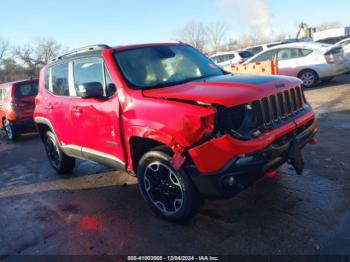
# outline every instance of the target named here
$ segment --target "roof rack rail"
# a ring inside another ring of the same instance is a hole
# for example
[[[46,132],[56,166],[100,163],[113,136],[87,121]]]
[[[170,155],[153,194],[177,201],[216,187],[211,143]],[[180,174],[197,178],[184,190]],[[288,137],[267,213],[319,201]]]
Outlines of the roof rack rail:
[[[51,62],[62,59],[63,58],[71,55],[80,53],[85,52],[96,50],[100,50],[112,48],[110,46],[103,44],[97,44],[95,45],[91,45],[75,49],[65,53],[52,59],[51,58]]]

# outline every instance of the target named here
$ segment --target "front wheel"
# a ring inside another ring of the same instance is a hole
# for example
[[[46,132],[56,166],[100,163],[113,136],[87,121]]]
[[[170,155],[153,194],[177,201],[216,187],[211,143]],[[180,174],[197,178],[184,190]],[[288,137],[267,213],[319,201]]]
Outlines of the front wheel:
[[[139,189],[153,211],[161,217],[169,221],[182,223],[187,221],[193,217],[202,205],[203,201],[192,182],[184,170],[181,169],[177,171],[172,167],[170,153],[161,151],[155,150],[147,153],[142,157],[139,163],[137,174],[139,185]]]
[[[12,142],[14,142],[16,140],[17,136],[17,134],[13,125],[8,119],[4,119],[3,123],[3,127],[5,131],[7,139]]]
[[[315,71],[311,70],[305,70],[301,72],[300,72],[298,76],[303,82],[304,87],[307,88],[312,87],[318,83],[319,79],[318,75]]]
[[[66,174],[72,171],[75,165],[75,159],[68,156],[64,154],[60,148],[54,134],[50,131],[47,131],[44,138],[44,143],[47,156],[51,165],[55,170],[57,173],[62,174]]]

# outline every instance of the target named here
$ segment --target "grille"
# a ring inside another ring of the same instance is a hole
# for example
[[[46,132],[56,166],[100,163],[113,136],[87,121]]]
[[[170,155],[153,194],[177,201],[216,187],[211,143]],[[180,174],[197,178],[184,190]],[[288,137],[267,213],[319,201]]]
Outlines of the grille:
[[[293,117],[293,115],[299,113],[304,107],[306,103],[302,87],[297,87],[282,91],[275,94],[250,103],[232,107],[230,108],[220,108],[216,116],[217,130],[221,133],[229,133],[240,139],[248,140],[260,134],[264,130],[268,130],[277,126],[284,121],[288,121],[289,117]]]
[[[256,117],[256,124],[259,126],[268,126],[274,123],[284,119],[292,115],[297,113],[304,108],[302,107],[306,101],[304,101],[303,91],[301,87],[297,87],[269,96],[270,97],[265,97],[260,100],[252,102],[252,106],[253,110]]]

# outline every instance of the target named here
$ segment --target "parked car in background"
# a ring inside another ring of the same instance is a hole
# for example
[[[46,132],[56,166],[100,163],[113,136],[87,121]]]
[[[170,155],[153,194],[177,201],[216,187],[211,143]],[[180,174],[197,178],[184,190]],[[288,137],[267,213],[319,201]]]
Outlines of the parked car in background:
[[[271,76],[247,76],[227,74],[204,55],[189,45],[175,42],[124,46],[114,48],[104,45],[90,46],[59,56],[41,70],[39,92],[36,98],[35,121],[43,141],[50,164],[59,173],[69,173],[75,166],[75,157],[126,170],[138,177],[139,189],[153,211],[165,219],[178,222],[184,222],[196,214],[205,199],[232,197],[261,178],[267,173],[272,176],[282,164],[290,161],[297,173],[301,173],[304,166],[301,150],[306,144],[315,142],[314,137],[318,130],[314,112],[304,96],[301,81],[294,78]]]
[[[345,56],[347,60],[348,68],[349,66],[349,72],[350,70],[350,38],[347,38],[341,41],[336,43],[335,46],[336,47],[338,46],[342,48]]]
[[[23,132],[36,130],[33,119],[33,114],[35,106],[35,97],[38,91],[38,79],[33,79],[31,80],[24,80],[15,82],[0,84],[0,128],[3,128],[9,141],[13,141],[16,140],[17,136]]]
[[[248,51],[230,51],[228,52],[221,52],[210,56],[210,59],[216,64],[222,68],[226,67],[226,66],[242,64],[243,63],[248,59],[253,56],[254,56],[254,54]]]
[[[299,42],[308,42],[313,41],[310,39],[288,39],[280,41],[279,41],[263,44],[253,46],[243,49],[250,52],[254,54],[255,55],[263,51],[273,47],[290,43]]]
[[[286,44],[282,46],[276,46],[258,54],[250,59],[247,60],[246,63],[261,62],[261,61],[276,60],[278,61],[278,74],[282,75],[293,76],[300,78],[303,81],[304,87],[312,87],[320,81],[328,81],[335,77],[335,76],[343,74],[348,71],[347,66],[347,61],[344,55],[343,49],[339,47],[332,47],[331,45],[308,42],[302,42],[300,43],[296,43]]]

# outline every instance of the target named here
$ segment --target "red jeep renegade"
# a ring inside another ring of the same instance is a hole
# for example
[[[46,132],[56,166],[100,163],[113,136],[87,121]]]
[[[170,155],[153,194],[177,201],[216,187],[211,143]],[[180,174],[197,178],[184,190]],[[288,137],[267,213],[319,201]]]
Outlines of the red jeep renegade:
[[[141,192],[154,212],[171,221],[186,221],[195,214],[205,199],[222,198],[233,196],[266,174],[271,174],[287,160],[300,175],[303,169],[301,150],[306,144],[314,142],[317,126],[314,113],[304,97],[301,81],[290,77],[233,75],[223,71],[210,60],[191,46],[180,43],[162,43],[126,46],[113,48],[103,45],[99,45],[78,49],[56,58],[41,70],[38,95],[36,99],[35,120],[45,146],[49,162],[58,173],[69,173],[74,167],[76,157],[123,169],[137,175]]]
[[[4,128],[8,140],[14,141],[20,133],[28,131],[34,131],[35,129],[33,118],[34,106],[35,108],[34,99],[37,94],[38,90],[38,79],[32,79],[28,80],[23,80],[14,82],[6,83],[0,85],[0,128]]]

